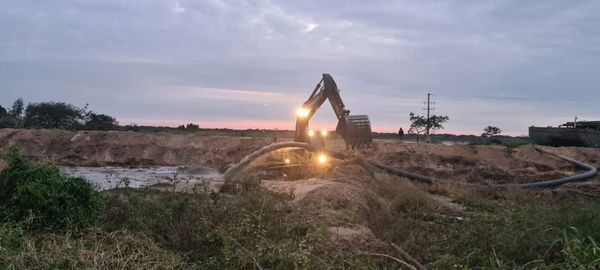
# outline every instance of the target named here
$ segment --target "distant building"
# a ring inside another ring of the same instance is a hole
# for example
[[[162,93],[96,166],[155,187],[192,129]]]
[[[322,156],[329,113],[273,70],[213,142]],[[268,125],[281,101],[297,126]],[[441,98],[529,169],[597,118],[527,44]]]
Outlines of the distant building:
[[[535,143],[544,145],[561,146],[571,146],[594,147],[600,147],[600,121],[580,121],[576,122],[568,122],[556,127],[535,127],[533,126],[529,128],[529,136]]]

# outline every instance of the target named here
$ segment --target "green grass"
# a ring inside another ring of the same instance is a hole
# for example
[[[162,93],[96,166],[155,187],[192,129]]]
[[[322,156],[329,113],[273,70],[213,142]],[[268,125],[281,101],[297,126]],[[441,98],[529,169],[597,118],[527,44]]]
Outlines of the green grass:
[[[511,149],[517,148],[524,145],[534,144],[534,143],[531,139],[527,138],[516,137],[516,138],[511,137],[503,138],[493,137],[489,137],[491,138],[479,138],[478,140],[474,140],[469,142],[470,145],[501,145]]]

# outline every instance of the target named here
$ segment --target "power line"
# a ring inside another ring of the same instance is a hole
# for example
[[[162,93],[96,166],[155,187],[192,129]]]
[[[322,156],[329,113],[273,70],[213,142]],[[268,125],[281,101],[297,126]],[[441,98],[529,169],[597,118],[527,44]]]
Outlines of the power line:
[[[430,130],[431,126],[430,119],[430,112],[436,109],[432,106],[435,105],[435,101],[431,101],[431,93],[428,93],[427,96],[427,101],[423,103],[427,106],[426,107],[422,109],[427,111],[426,130],[426,139],[429,143],[430,137]]]

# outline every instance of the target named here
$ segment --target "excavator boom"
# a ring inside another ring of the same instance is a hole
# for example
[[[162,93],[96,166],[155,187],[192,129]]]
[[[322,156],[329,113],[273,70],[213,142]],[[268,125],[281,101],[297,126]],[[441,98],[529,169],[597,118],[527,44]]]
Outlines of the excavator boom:
[[[336,127],[336,132],[342,136],[346,143],[346,146],[352,148],[368,146],[372,145],[371,128],[370,122],[367,115],[350,115],[350,111],[346,109],[339,93],[340,92],[335,82],[330,74],[324,74],[321,80],[317,85],[308,99],[299,110],[296,123],[296,128],[294,141],[299,142],[310,142],[308,131],[308,125],[310,120],[314,114],[324,102],[327,98],[328,99],[338,119],[338,123]]]

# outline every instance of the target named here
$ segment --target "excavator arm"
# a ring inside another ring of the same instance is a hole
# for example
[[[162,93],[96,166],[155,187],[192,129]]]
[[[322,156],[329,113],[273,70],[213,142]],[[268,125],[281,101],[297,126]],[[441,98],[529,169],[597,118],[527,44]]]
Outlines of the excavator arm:
[[[326,99],[328,99],[338,119],[338,123],[336,127],[336,132],[344,138],[347,147],[355,147],[370,146],[372,143],[370,122],[367,115],[350,115],[350,111],[346,109],[340,95],[336,84],[331,75],[327,74],[323,74],[321,81],[316,86],[309,98],[297,112],[296,128],[294,141],[299,142],[310,142],[308,131],[308,125],[310,120]]]

